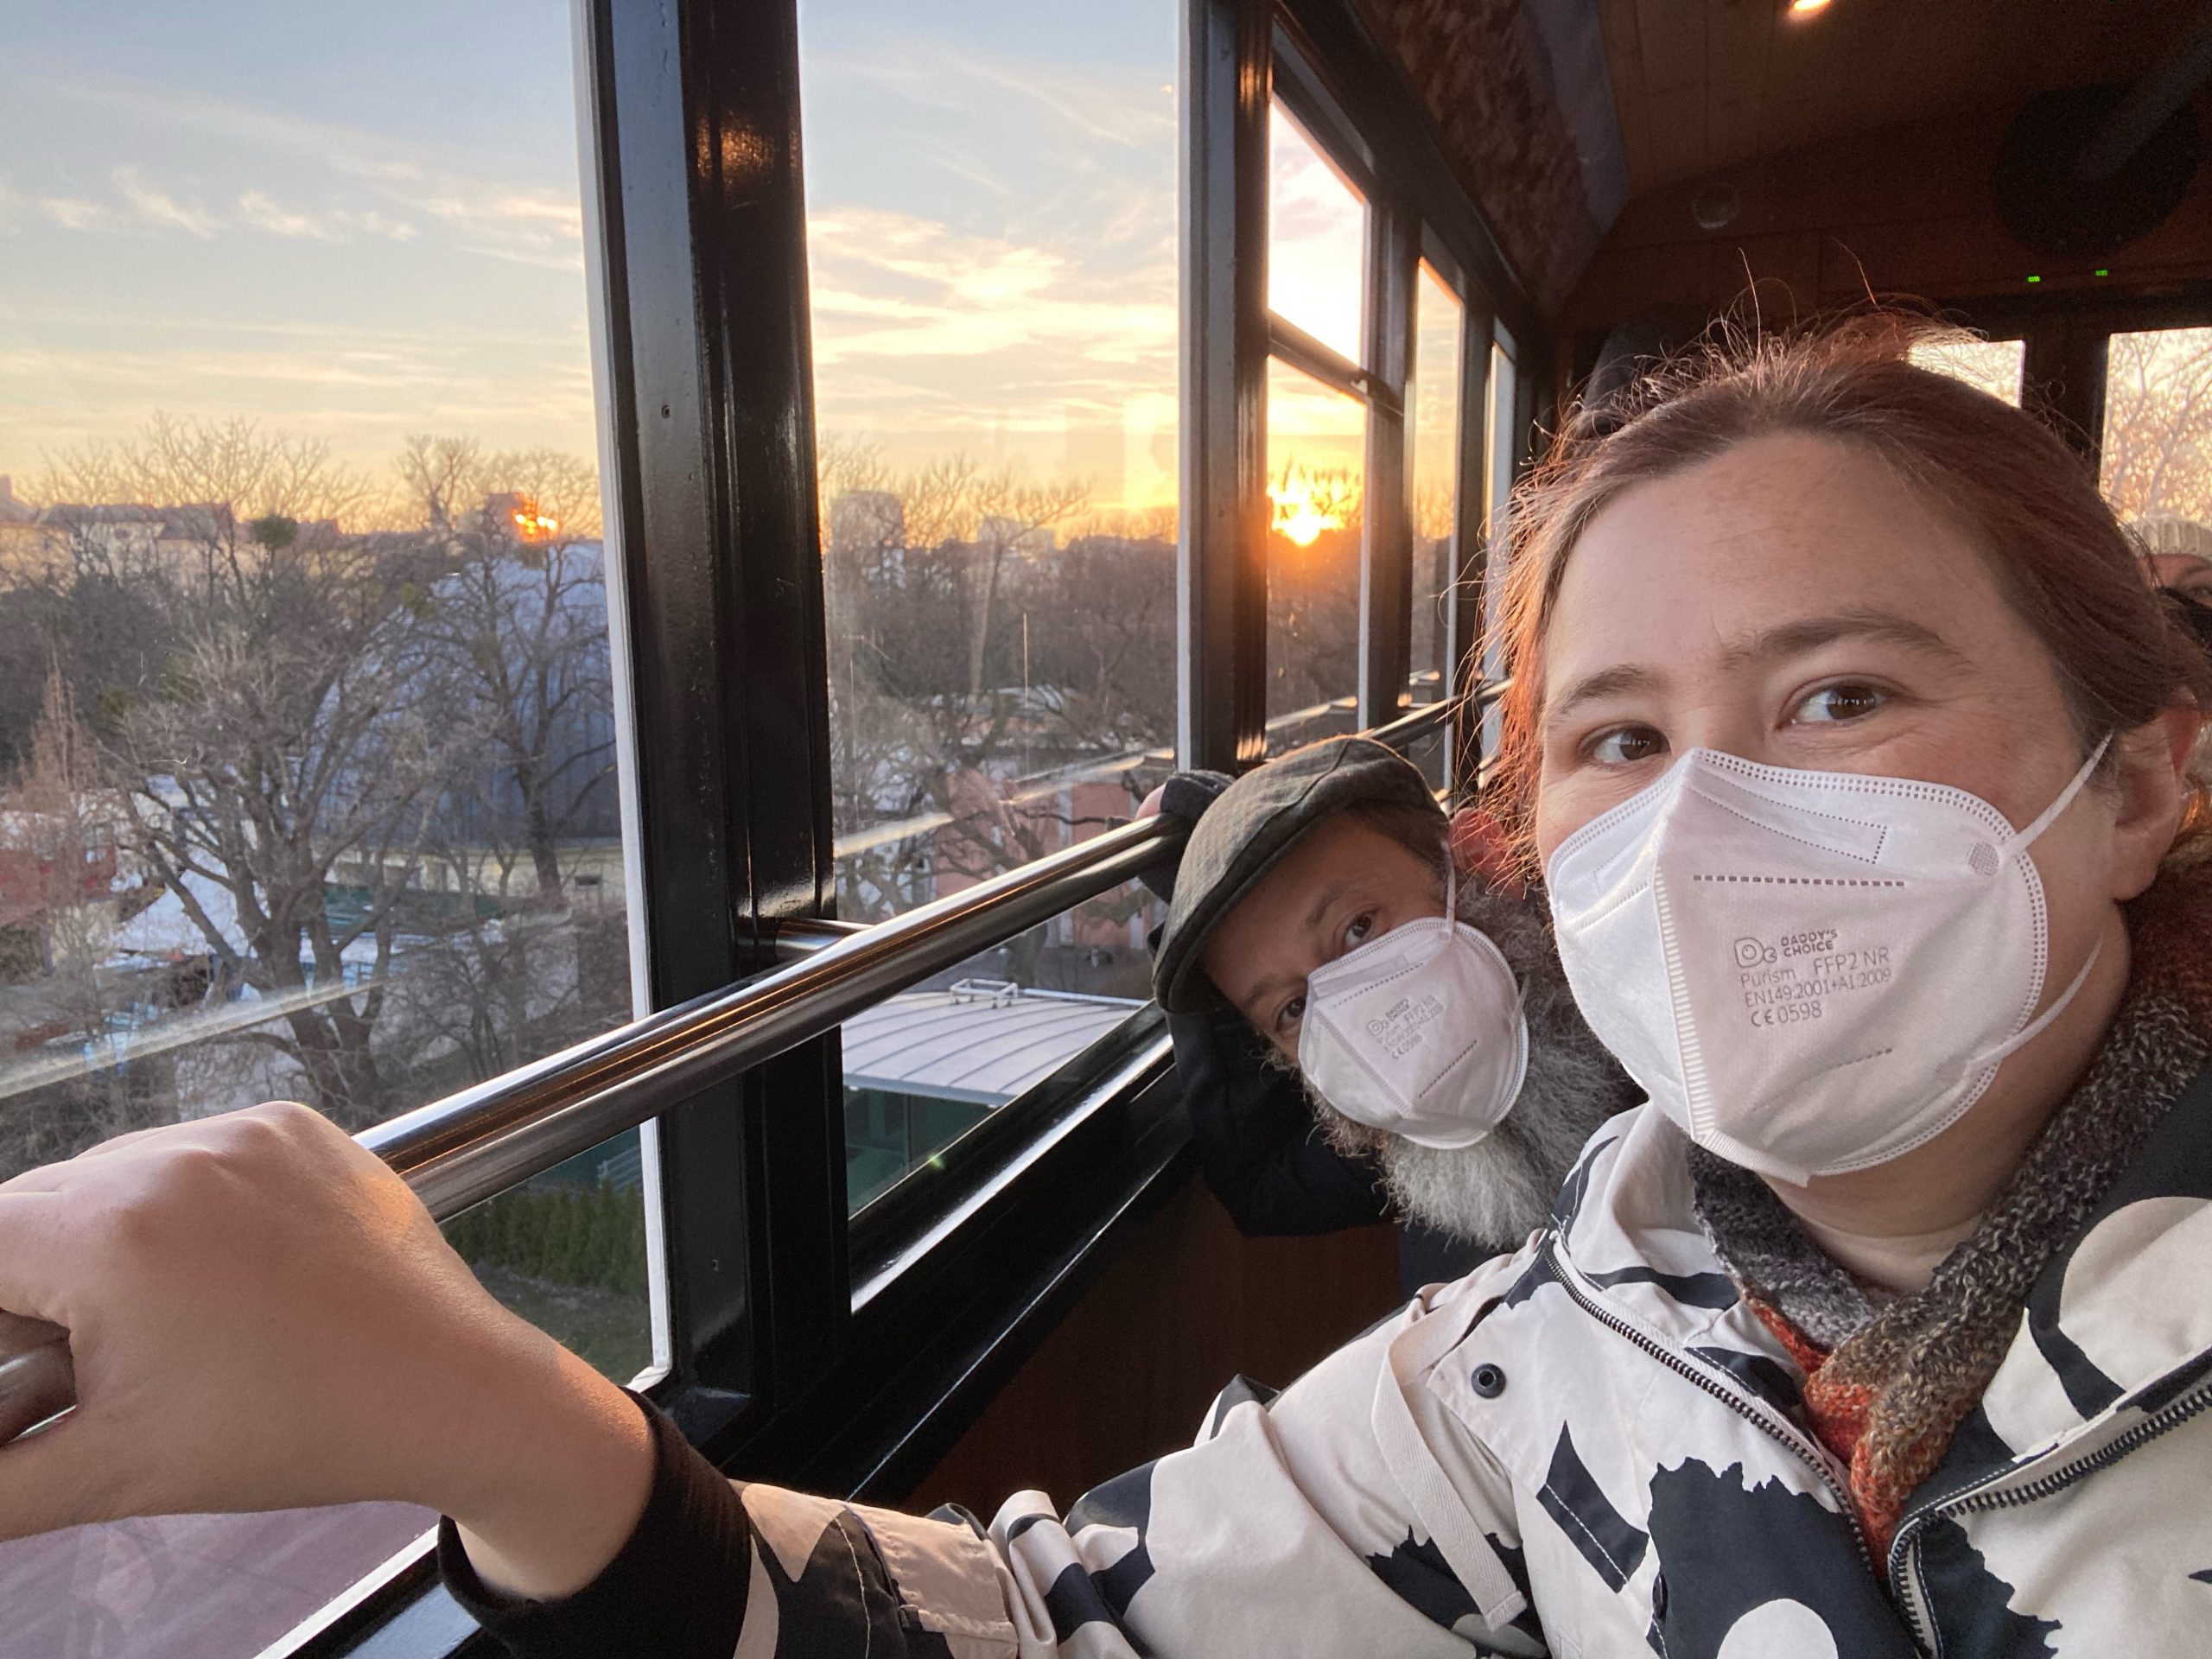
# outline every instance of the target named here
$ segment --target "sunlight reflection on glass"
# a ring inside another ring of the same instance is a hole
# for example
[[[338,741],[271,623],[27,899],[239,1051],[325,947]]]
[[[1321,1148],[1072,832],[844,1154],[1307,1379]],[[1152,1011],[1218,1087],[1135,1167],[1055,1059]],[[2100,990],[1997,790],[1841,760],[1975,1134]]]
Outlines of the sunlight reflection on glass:
[[[1363,405],[1278,360],[1269,361],[1268,383],[1268,473],[1271,512],[1268,567],[1268,726],[1270,753],[1356,727],[1356,713],[1338,704],[1356,689],[1366,414]]]
[[[1454,526],[1458,475],[1459,376],[1463,321],[1461,302],[1425,261],[1416,287],[1414,378],[1408,395],[1408,438],[1411,460],[1413,509],[1412,621],[1409,686],[1414,703],[1431,702],[1442,695],[1448,675],[1448,598],[1453,574]]]
[[[983,9],[887,0],[800,0],[811,340],[827,633],[837,914],[874,921],[925,904],[1094,836],[1125,819],[1173,765],[1179,394],[1177,72],[1179,7],[1168,0]],[[855,1211],[904,1186],[874,1225],[969,1179],[965,1139],[1142,1005],[1149,991],[1150,895],[1135,886],[1087,902],[860,1014],[843,1029],[847,1201]]]
[[[1272,311],[1355,362],[1362,361],[1366,207],[1363,199],[1332,166],[1292,116],[1278,102],[1270,106],[1268,304]]]

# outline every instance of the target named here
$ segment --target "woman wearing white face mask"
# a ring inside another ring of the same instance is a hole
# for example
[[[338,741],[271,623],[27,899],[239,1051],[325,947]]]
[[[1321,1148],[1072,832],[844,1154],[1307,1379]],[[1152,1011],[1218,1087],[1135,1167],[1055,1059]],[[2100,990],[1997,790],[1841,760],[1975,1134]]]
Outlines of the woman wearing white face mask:
[[[687,1447],[491,1306],[381,1166],[303,1113],[187,1127],[0,1187],[0,1304],[77,1327],[80,1414],[53,1435],[0,1451],[0,1535],[99,1515],[404,1496],[445,1508],[448,1581],[518,1653],[1068,1655],[1220,1659],[1344,1655],[1992,1656],[2200,1651],[2212,1560],[2212,899],[2185,852],[2204,820],[2185,773],[2204,665],[2148,591],[2086,467],[2025,415],[1903,362],[1896,340],[1766,347],[1658,392],[1603,441],[1570,438],[1516,517],[1503,798],[1541,868],[1576,1000],[1652,1098],[1597,1131],[1537,1238],[1358,1338],[1269,1403],[1232,1392],[1193,1446],[1102,1487],[1062,1517],[1037,1493],[1010,1499],[988,1533],[750,1486],[734,1494]],[[1325,988],[1366,1030],[1369,981],[1381,950]],[[449,1425],[425,1414],[389,1435],[391,1398],[465,1402]],[[1427,1071],[1375,1094],[1376,1113],[1421,1116]],[[313,1217],[364,1217],[341,1242]]]
[[[2078,465],[2010,410],[1839,340],[1660,395],[1617,440],[1554,464],[1511,580],[1519,682],[1507,758],[1577,1001],[1651,1102],[1578,1176],[1583,1210],[1549,1252],[1560,1283],[1602,1321],[1616,1318],[1662,1363],[1696,1370],[1697,1304],[1665,1284],[1718,1267],[1738,1332],[1748,1314],[1758,1338],[1726,1360],[1799,1430],[1916,1636],[1960,1651],[1993,1651],[2005,1617],[2114,1634],[2129,1595],[2130,1651],[2181,1649],[2195,1558],[2212,1545],[2200,1492],[2212,1452],[2190,1380],[2212,1366],[2212,931],[2202,876],[2157,878],[2204,815],[2184,776],[2203,668],[2157,607],[2138,604],[2128,550]],[[2128,1550],[2144,1580],[2133,1586],[2105,1549]],[[2061,1586],[2047,1552],[2071,1555]]]

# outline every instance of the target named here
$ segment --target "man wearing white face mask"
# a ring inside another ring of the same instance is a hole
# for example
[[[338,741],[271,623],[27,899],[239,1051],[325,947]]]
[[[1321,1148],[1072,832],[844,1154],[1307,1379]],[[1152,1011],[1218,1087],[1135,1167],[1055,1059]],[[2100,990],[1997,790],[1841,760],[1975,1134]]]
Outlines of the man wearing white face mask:
[[[1448,821],[1416,768],[1383,745],[1351,736],[1294,750],[1232,783],[1210,774],[1182,774],[1161,809],[1197,821],[1174,880],[1155,967],[1155,994],[1171,1015],[1186,1104],[1211,1186],[1248,1232],[1319,1230],[1375,1219],[1388,1208],[1409,1220],[1401,1263],[1410,1287],[1457,1276],[1484,1255],[1517,1244],[1537,1224],[1588,1133],[1637,1095],[1576,1011],[1537,907],[1485,867],[1481,814]]]

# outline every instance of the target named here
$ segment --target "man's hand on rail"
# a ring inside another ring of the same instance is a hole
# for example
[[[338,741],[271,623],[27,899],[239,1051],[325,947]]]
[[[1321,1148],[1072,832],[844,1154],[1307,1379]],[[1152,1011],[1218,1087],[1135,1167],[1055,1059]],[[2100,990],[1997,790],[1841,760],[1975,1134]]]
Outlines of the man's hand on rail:
[[[582,1588],[615,1554],[643,1510],[652,1476],[648,1424],[633,1402],[550,1338],[506,1311],[480,1286],[406,1185],[349,1137],[304,1106],[276,1104],[118,1138],[77,1159],[0,1184],[0,1306],[68,1327],[79,1400],[77,1410],[43,1433],[0,1450],[0,1539],[104,1519],[172,1512],[259,1510],[377,1498],[417,1502],[454,1518],[479,1573],[507,1592],[545,1599]]]

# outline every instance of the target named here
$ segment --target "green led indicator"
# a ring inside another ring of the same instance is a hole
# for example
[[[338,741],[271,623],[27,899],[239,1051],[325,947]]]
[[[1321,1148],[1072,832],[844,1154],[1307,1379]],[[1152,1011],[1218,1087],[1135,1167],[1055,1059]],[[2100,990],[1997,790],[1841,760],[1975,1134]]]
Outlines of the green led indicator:
[[[2031,275],[2026,276],[2025,281],[2031,284],[2039,284],[2043,280],[2040,275]]]
[[[2092,274],[2097,277],[2106,277],[2109,276],[2109,268],[2096,268]]]

